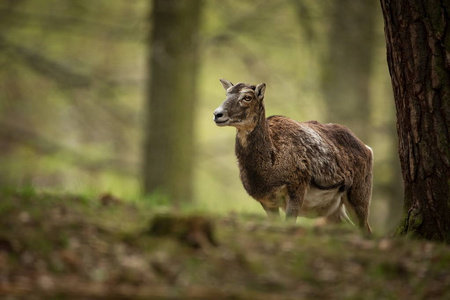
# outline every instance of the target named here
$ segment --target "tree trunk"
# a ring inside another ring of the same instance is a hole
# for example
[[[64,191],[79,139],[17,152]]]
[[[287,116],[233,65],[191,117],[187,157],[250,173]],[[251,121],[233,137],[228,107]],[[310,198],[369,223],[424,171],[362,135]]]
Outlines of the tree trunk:
[[[1,5],[3,10],[0,10],[0,59],[1,63],[0,76],[0,122],[19,124],[24,128],[40,128],[34,124],[30,107],[31,102],[24,90],[23,79],[17,66],[14,59],[11,59],[10,51],[5,40],[16,21],[11,16],[11,12],[21,8],[22,1],[9,1]],[[0,188],[5,188],[30,186],[35,173],[35,161],[27,161],[27,167],[24,171],[20,169],[20,164],[10,162],[15,159],[14,154],[21,150],[21,146],[13,139],[22,133],[10,129],[6,131],[4,126],[0,130]]]
[[[387,58],[392,81],[397,112],[397,130],[399,138],[399,153],[403,175],[405,196],[404,201],[404,216],[397,230],[398,234],[440,241],[450,242],[450,62],[450,3],[445,0],[413,0],[403,1],[381,0],[382,9],[385,21],[385,32],[387,47]]]
[[[201,0],[153,0],[152,16],[151,53],[149,60],[150,77],[148,87],[147,115],[148,121],[144,130],[146,134],[146,142],[144,148],[144,160],[143,181],[144,193],[148,194],[156,192],[167,196],[176,203],[192,201],[193,163],[193,136],[194,114],[197,96],[196,87],[198,56],[198,34],[201,4]]]

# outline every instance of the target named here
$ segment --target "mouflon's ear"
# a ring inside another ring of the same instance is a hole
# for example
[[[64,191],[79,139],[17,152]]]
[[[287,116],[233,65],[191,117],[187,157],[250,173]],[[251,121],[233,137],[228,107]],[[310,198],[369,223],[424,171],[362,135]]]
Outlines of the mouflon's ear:
[[[233,84],[229,81],[224,79],[220,79],[220,81],[226,92],[231,86],[232,88]]]
[[[257,85],[255,90],[255,94],[258,99],[261,100],[265,97],[264,96],[266,85],[265,83],[261,83]]]

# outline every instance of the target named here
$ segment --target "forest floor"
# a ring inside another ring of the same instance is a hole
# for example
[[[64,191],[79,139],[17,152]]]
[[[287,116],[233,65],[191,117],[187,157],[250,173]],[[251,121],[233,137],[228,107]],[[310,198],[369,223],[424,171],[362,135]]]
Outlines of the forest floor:
[[[130,203],[106,194],[96,199],[75,196],[40,194],[33,191],[3,192],[0,196],[0,299],[262,299],[450,299],[450,246],[435,243],[395,238],[380,237],[368,238],[351,228],[343,227],[287,225],[281,222],[270,222],[260,217],[236,215],[221,216],[181,213],[163,213],[144,203]]]

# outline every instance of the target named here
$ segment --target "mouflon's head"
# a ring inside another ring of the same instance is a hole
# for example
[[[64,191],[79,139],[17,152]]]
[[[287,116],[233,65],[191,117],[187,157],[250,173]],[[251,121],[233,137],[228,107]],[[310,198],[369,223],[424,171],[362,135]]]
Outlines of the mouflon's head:
[[[220,80],[226,92],[226,99],[214,112],[214,122],[219,126],[232,126],[241,129],[251,129],[255,127],[261,114],[264,113],[264,106],[263,102],[266,84],[265,83],[261,83],[255,86],[243,83],[239,83],[234,85],[229,81],[221,78]]]

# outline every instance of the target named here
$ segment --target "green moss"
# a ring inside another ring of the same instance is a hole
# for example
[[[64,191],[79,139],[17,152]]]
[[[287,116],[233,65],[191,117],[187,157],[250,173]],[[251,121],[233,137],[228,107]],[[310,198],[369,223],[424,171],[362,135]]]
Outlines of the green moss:
[[[408,225],[409,227],[408,220],[408,213],[404,213],[398,226],[395,231],[395,235],[398,236],[403,236],[407,234],[408,230]]]

